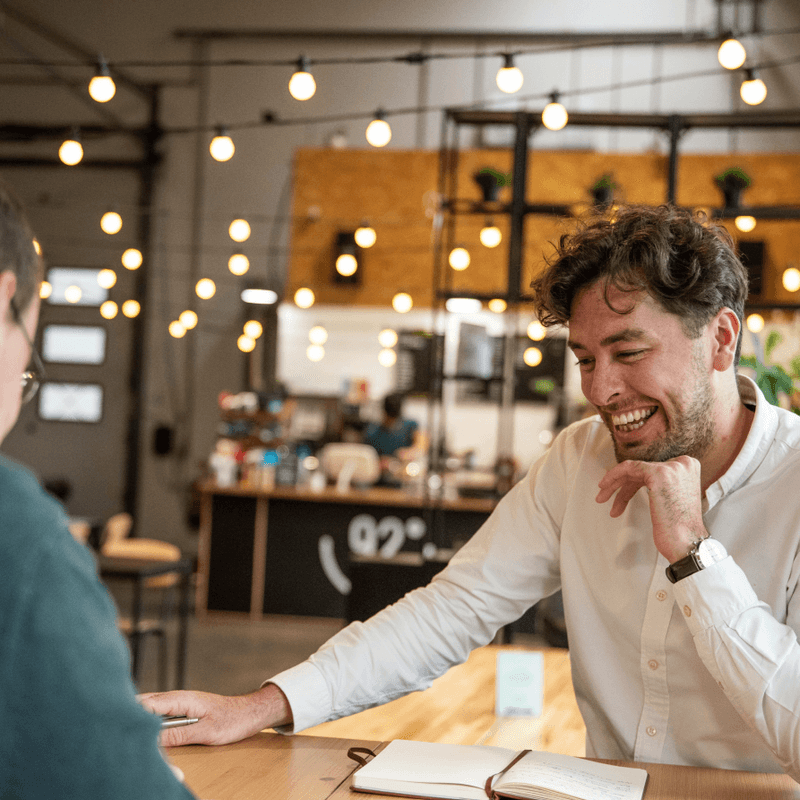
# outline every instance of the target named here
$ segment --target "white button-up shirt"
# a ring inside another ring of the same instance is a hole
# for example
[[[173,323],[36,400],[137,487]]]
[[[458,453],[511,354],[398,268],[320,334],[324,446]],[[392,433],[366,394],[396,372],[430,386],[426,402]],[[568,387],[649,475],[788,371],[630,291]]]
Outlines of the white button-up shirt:
[[[587,727],[587,756],[773,772],[784,770],[800,779],[800,593],[800,417],[769,405],[752,382],[740,377],[743,398],[757,408],[748,438],[730,469],[705,493],[704,518],[707,530],[727,548],[730,557],[672,585],[664,574],[667,562],[654,547],[646,488],[639,491],[620,518],[609,517],[610,501],[602,506],[595,502],[600,478],[616,463],[609,434],[597,416],[569,427],[500,503],[494,513],[429,586],[413,592],[366,623],[354,623],[337,634],[308,661],[271,679],[286,693],[293,711],[295,730],[357,712],[427,686],[450,666],[464,661],[472,649],[490,642],[499,627],[516,619],[536,601],[562,588],[576,698]]]

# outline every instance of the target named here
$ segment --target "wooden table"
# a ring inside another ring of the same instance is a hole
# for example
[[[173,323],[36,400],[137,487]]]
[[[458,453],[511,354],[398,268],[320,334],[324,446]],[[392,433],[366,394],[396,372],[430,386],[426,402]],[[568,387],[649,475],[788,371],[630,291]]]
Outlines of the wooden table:
[[[184,771],[187,784],[201,800],[362,800],[370,795],[352,792],[349,787],[351,775],[356,765],[346,755],[350,746],[383,747],[376,742],[304,736],[285,737],[278,734],[264,732],[236,744],[219,747],[192,746],[168,749],[168,759]],[[650,773],[644,800],[800,800],[800,786],[785,774],[767,774],[677,766],[613,761],[609,763],[645,768]]]

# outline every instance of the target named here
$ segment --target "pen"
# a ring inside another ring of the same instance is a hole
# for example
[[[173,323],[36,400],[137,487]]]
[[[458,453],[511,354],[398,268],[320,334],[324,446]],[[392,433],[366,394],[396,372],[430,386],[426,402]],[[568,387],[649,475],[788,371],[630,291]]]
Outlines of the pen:
[[[167,717],[162,719],[161,728],[163,729],[184,726],[199,722],[199,718],[175,717]]]

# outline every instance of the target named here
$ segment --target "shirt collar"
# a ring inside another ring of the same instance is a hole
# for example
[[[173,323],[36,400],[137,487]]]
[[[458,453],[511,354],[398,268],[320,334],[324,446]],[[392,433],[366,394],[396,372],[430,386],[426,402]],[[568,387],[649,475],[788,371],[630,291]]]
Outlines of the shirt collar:
[[[743,403],[751,407],[755,406],[755,414],[747,438],[736,458],[729,468],[706,492],[706,500],[709,508],[713,507],[722,497],[736,490],[753,474],[765,457],[776,432],[778,424],[778,416],[775,409],[766,399],[754,381],[746,376],[739,374],[737,378],[739,392]]]

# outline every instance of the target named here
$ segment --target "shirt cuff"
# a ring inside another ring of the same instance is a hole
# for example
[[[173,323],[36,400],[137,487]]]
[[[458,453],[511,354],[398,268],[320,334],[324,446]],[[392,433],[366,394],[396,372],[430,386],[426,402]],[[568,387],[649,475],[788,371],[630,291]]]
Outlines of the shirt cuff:
[[[331,699],[328,687],[318,669],[307,661],[280,673],[264,683],[262,686],[272,683],[282,690],[286,697],[292,710],[293,725],[276,727],[275,732],[286,734],[295,733],[328,720],[331,714]]]
[[[730,622],[742,612],[759,604],[759,600],[745,574],[729,555],[728,557],[675,583],[672,589],[675,599],[693,636],[706,629]]]

